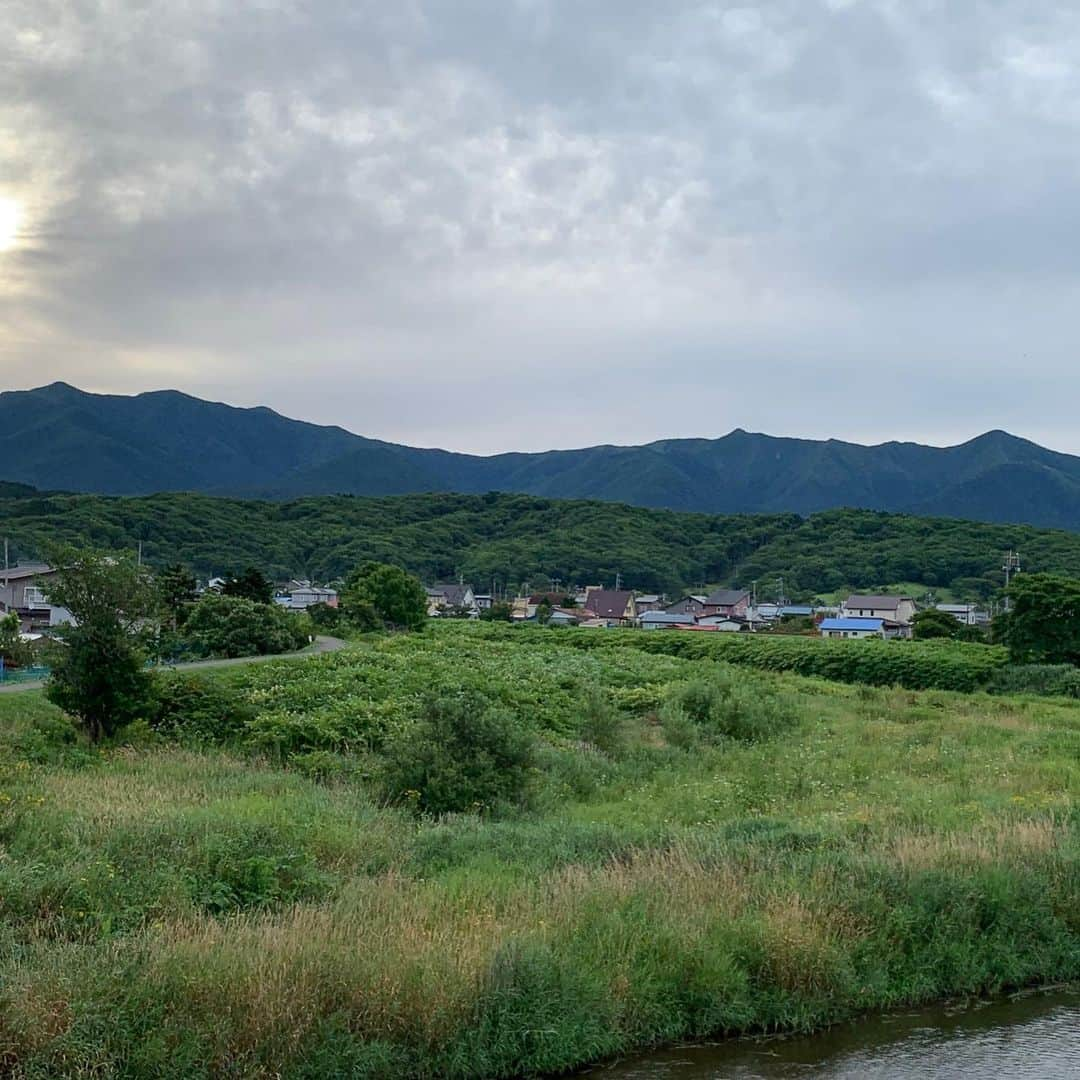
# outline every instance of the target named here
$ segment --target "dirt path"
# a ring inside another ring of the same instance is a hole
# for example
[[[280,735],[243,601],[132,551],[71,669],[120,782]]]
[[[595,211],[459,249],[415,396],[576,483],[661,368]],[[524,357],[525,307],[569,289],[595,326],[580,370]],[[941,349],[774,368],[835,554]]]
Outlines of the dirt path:
[[[326,636],[317,636],[313,644],[303,650],[294,653],[236,658],[202,660],[162,666],[170,670],[194,670],[220,668],[291,659],[301,659],[338,651],[348,643],[343,640]],[[44,681],[0,683],[0,694],[40,689],[44,686]]]

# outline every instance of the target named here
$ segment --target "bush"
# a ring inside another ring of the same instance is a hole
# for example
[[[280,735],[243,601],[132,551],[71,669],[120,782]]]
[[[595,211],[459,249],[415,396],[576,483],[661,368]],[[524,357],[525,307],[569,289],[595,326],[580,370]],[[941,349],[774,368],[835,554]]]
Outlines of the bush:
[[[177,673],[157,675],[155,682],[156,705],[150,719],[150,726],[159,733],[171,738],[210,743],[224,742],[239,736],[255,715],[254,709],[235,691],[213,680]]]
[[[184,653],[197,657],[238,657],[284,653],[301,648],[308,643],[310,622],[278,606],[259,603],[243,597],[206,593],[194,607],[183,626]]]
[[[615,758],[625,751],[627,742],[627,726],[625,718],[609,697],[597,687],[589,686],[584,691],[582,705],[582,719],[580,731],[582,739],[600,751]]]
[[[690,750],[696,747],[700,740],[697,726],[683,707],[676,701],[669,700],[662,705],[659,711],[659,717],[666,741],[670,745],[683,750]]]
[[[1028,664],[1024,665],[1007,665],[996,672],[987,687],[988,691],[995,694],[1011,694],[1026,693],[1049,696],[1080,698],[1080,669],[1068,664]]]
[[[429,699],[423,719],[387,739],[381,779],[386,796],[392,801],[410,805],[419,811],[434,814],[458,811],[484,811],[506,803],[522,802],[529,780],[534,751],[532,738],[520,728],[510,712],[494,706],[479,693],[467,691],[453,697]]]
[[[749,742],[765,739],[791,726],[796,718],[782,700],[766,686],[750,684],[725,672],[713,678],[692,680],[675,688],[665,707],[669,725],[675,718],[674,729],[678,732],[678,712],[698,725],[704,734],[726,737]]]

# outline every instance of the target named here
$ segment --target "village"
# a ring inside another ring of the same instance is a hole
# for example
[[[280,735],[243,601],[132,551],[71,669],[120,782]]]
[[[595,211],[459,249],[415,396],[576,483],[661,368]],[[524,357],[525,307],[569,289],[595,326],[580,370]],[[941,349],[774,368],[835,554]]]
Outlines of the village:
[[[608,588],[598,585],[535,592],[512,597],[481,591],[465,581],[427,585],[428,615],[434,619],[459,618],[501,618],[513,622],[588,629],[632,628],[647,631],[746,633],[782,630],[841,640],[912,638],[914,616],[922,608],[911,595],[851,594],[837,604],[799,604],[757,601],[754,590],[721,588],[671,597],[624,588]],[[34,642],[71,619],[68,611],[49,603],[47,584],[56,571],[45,563],[22,563],[0,570],[0,615],[16,613],[25,639]],[[321,606],[333,609],[339,606],[338,582],[320,586],[304,578],[276,583],[272,602],[285,609],[299,613]],[[964,627],[989,629],[992,613],[972,604],[935,603],[931,606],[951,616]],[[213,577],[199,584],[198,593],[219,591],[225,583],[222,577]]]
[[[756,602],[752,590],[719,588],[707,593],[685,594],[675,598],[595,585],[568,591],[555,590],[516,597],[509,604],[509,620],[516,623],[539,622],[547,625],[601,629],[622,628],[703,632],[751,633],[785,627],[834,639],[911,639],[914,618],[919,609],[912,596],[851,594],[838,605],[808,605]],[[494,594],[477,592],[469,583],[452,583],[427,587],[430,617],[480,618],[497,604]],[[937,603],[932,606],[967,627],[989,628],[992,614],[974,605]]]

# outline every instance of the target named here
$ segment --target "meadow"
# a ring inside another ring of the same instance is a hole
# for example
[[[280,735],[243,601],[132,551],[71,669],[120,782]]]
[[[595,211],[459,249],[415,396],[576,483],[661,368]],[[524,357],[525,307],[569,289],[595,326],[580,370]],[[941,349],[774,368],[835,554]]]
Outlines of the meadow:
[[[620,646],[574,648],[569,632],[530,637],[449,625],[427,634],[369,639],[335,655],[206,674],[207,684],[236,704],[227,716],[208,707],[185,681],[174,727],[133,726],[113,747],[89,748],[36,692],[0,697],[0,1072],[19,1077],[451,1076],[481,1078],[553,1073],[672,1040],[759,1031],[810,1030],[860,1012],[1080,977],[1080,703],[1063,700],[851,685]],[[476,813],[422,814],[409,793],[386,786],[386,760],[438,700],[485,701],[534,742],[526,786],[519,796]]]

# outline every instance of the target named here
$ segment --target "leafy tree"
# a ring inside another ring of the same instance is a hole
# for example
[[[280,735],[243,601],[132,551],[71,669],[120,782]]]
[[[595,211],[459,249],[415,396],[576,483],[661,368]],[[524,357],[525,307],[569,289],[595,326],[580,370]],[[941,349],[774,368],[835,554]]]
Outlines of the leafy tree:
[[[510,712],[497,707],[477,692],[466,692],[455,697],[429,699],[423,719],[393,736],[386,742],[382,779],[388,798],[414,806],[418,811],[435,814],[457,811],[488,810],[500,804],[519,802],[525,795],[533,761],[533,738],[521,729]]]
[[[924,640],[938,638],[960,638],[963,627],[955,617],[946,612],[933,608],[929,608],[916,613],[912,620],[913,637],[917,640]]]
[[[995,632],[1008,647],[1013,663],[1080,664],[1080,580],[1051,574],[1020,574],[1012,581],[1007,594],[1011,602],[1011,610],[995,626]]]
[[[490,608],[481,610],[479,618],[484,621],[500,621],[507,622],[511,621],[512,611],[512,607],[509,603],[503,602],[494,602]]]
[[[29,663],[31,658],[31,647],[21,639],[21,625],[18,613],[11,612],[0,616],[0,657],[8,667],[22,667]]]
[[[428,600],[426,592],[418,579],[399,567],[385,563],[365,562],[347,577],[343,595],[345,610],[351,621],[358,622],[358,616],[366,617],[370,611],[363,606],[368,605],[380,622],[388,629],[417,630],[426,625]]]
[[[273,600],[273,583],[256,567],[250,566],[239,574],[233,573],[225,581],[221,589],[222,595],[244,598],[256,603],[270,605]]]
[[[186,615],[188,607],[195,599],[197,582],[194,573],[181,563],[174,563],[162,569],[156,576],[155,583],[157,592],[163,611],[168,619],[172,630],[176,631]]]
[[[277,605],[259,603],[245,597],[208,592],[194,605],[183,627],[185,650],[192,655],[202,657],[238,657],[284,653],[301,648],[308,643],[308,622]]]
[[[318,630],[333,631],[340,629],[344,616],[340,607],[329,605],[325,603],[319,603],[307,608],[307,614],[313,624]]]
[[[152,680],[145,668],[145,643],[153,637],[157,598],[149,572],[129,554],[113,555],[67,548],[50,551],[50,563],[59,570],[44,588],[50,603],[68,609],[74,622],[56,631],[62,643],[54,652],[51,676],[45,692],[49,699],[76,720],[94,742],[113,734],[122,727],[146,715],[153,702]]]
[[[535,613],[538,623],[543,624],[547,624],[550,620],[553,611],[553,607],[549,599],[545,597],[537,604]]]

